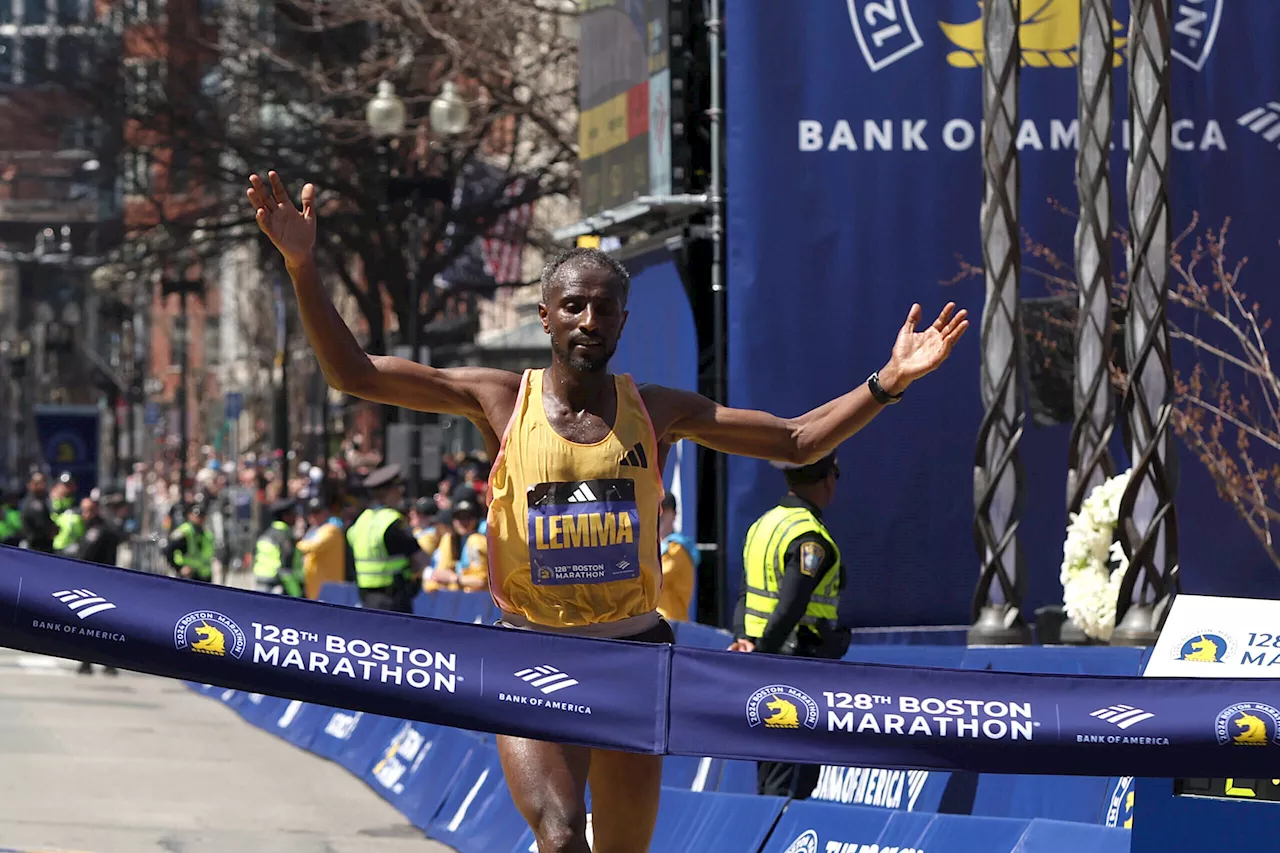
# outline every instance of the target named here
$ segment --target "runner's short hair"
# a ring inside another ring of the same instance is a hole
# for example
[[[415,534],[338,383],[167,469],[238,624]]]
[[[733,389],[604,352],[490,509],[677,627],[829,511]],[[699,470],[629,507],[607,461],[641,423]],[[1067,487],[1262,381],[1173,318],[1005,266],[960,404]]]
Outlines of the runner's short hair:
[[[545,265],[541,277],[541,298],[545,304],[549,299],[551,290],[556,280],[557,273],[564,267],[568,266],[604,269],[611,273],[622,289],[624,306],[629,296],[630,276],[625,267],[616,259],[610,255],[595,248],[577,247],[556,255]]]

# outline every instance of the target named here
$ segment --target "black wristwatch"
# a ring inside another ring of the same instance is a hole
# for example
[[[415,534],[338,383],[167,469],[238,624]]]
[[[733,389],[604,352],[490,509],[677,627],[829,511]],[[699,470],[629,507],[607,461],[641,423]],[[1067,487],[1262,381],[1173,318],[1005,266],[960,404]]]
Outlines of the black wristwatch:
[[[904,391],[894,395],[889,394],[880,383],[877,370],[868,378],[867,383],[869,390],[876,402],[882,405],[890,405],[898,402],[902,399]]]

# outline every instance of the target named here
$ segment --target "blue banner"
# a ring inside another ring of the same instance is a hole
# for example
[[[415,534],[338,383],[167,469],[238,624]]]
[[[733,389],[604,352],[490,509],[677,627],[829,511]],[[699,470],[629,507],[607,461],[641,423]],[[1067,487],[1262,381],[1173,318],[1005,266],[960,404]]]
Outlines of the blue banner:
[[[663,750],[668,653],[664,647],[622,642],[610,643],[607,655],[591,640],[417,618],[248,592],[77,562],[6,547],[0,550],[0,645],[107,663],[141,671],[429,723],[654,753]],[[82,619],[55,593],[88,589],[114,607]],[[548,692],[520,673],[555,667],[574,682],[570,687]]]
[[[1147,679],[1083,676],[1045,676],[868,665],[676,648],[672,652],[668,751],[673,754],[897,768],[1093,776],[1125,773],[1145,776],[1222,775],[1189,768],[1221,766],[1275,767],[1270,745],[1280,747],[1280,680]]]
[[[739,0],[726,16],[727,179],[730,404],[796,416],[862,383],[887,360],[895,334],[913,301],[922,303],[928,317],[950,299],[969,309],[975,324],[940,372],[924,380],[841,449],[846,475],[826,516],[857,591],[844,597],[844,614],[856,625],[967,624],[980,564],[973,535],[973,459],[980,419],[978,323],[985,299],[981,278],[947,285],[960,271],[959,258],[980,266],[981,140],[981,6],[973,0],[857,0],[801,3],[794,0]],[[1268,290],[1280,269],[1273,201],[1280,193],[1280,63],[1275,62],[1280,3],[1173,0],[1173,156],[1170,174],[1174,232],[1181,231],[1198,211],[1201,231],[1231,218],[1230,260],[1250,259],[1240,283],[1271,317],[1280,316],[1280,303]],[[1020,108],[1021,210],[1026,236],[1071,259],[1075,219],[1055,211],[1050,198],[1075,210],[1078,0],[1024,1]],[[1187,591],[1246,597],[1273,586],[1275,569],[1193,456],[1184,454],[1178,499],[1181,578]],[[1070,426],[1036,427],[1029,420],[1021,446],[1027,492],[1020,537],[1030,577],[1025,612],[1062,600],[1058,571],[1066,529],[1066,469]],[[738,581],[745,530],[786,490],[781,475],[764,462],[733,458],[729,474],[731,580]],[[1117,226],[1125,226],[1128,1],[1116,0],[1115,149],[1111,174]],[[1023,296],[1042,297],[1049,293],[1027,259]],[[1187,373],[1186,350],[1175,341],[1175,367]]]
[[[86,496],[98,483],[98,471],[101,418],[97,409],[90,406],[36,406],[33,415],[42,457],[49,472],[55,477],[64,472],[70,472],[76,479],[80,497]]]
[[[297,739],[399,798],[418,776],[437,777],[422,764],[436,740],[431,724],[605,748],[716,759],[777,760],[856,767],[1052,775],[1263,776],[1274,766],[1273,747],[1280,747],[1280,680],[1245,680],[1030,675],[857,664],[557,636],[330,605],[109,568],[6,547],[0,549],[0,645],[224,687],[218,696],[253,724],[285,733],[299,723],[303,702],[328,705],[328,711],[309,712]],[[881,772],[853,785],[853,797],[892,809],[923,795],[923,779]],[[731,790],[714,762],[685,764],[688,788]],[[65,600],[69,590],[102,598],[109,607],[73,610]]]

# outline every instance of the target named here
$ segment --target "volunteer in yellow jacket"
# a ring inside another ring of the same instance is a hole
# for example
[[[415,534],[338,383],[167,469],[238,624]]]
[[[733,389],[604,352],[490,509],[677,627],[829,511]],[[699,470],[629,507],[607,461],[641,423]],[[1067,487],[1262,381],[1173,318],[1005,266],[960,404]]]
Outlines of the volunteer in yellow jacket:
[[[670,643],[672,630],[656,611],[661,576],[657,524],[664,458],[672,442],[685,438],[720,452],[804,465],[825,456],[901,395],[910,383],[940,366],[967,327],[966,314],[949,303],[931,325],[917,332],[922,309],[913,304],[883,368],[848,393],[796,418],[728,408],[697,394],[656,386],[637,386],[630,376],[609,374],[608,365],[627,320],[628,273],[611,256],[579,248],[558,256],[544,269],[539,314],[551,344],[551,366],[520,375],[484,368],[438,369],[393,357],[365,354],[325,294],[313,255],[316,227],[315,188],[303,186],[300,212],[273,171],[268,182],[251,175],[248,195],[261,228],[282,254],[294,286],[303,325],[328,382],[340,391],[375,402],[467,418],[481,431],[493,459],[488,527],[491,594],[503,613],[502,624],[516,629]],[[587,853],[585,791],[591,785],[595,853],[641,853],[648,850],[659,802],[662,758],[500,736],[499,755],[513,799],[532,828],[541,853]]]

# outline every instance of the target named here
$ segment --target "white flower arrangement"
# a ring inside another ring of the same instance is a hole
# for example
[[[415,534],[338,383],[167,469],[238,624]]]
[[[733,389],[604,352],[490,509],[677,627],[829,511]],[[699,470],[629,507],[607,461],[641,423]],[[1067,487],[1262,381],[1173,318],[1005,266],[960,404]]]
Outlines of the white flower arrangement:
[[[1120,503],[1131,474],[1131,469],[1096,486],[1084,501],[1079,512],[1071,515],[1064,547],[1064,554],[1060,577],[1063,587],[1063,600],[1068,617],[1090,638],[1105,642],[1110,640],[1115,626],[1115,616],[1119,587],[1128,565],[1127,559],[1119,542],[1115,540],[1114,531],[1117,523]],[[1112,562],[1119,564],[1115,569],[1109,568]]]

